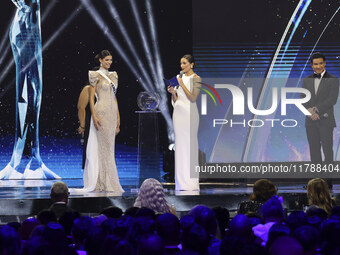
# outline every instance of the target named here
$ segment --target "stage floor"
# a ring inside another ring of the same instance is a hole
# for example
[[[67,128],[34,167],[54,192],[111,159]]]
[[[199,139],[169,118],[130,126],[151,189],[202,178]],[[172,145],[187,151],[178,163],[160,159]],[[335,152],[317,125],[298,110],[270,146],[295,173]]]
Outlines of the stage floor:
[[[44,199],[49,198],[51,185],[58,180],[0,180],[0,199]],[[200,191],[175,191],[174,183],[163,183],[166,194],[170,196],[193,196],[206,195],[247,194],[251,194],[252,192],[253,181],[249,180],[245,182],[200,182]],[[116,194],[113,192],[92,192],[85,194],[75,194],[71,192],[70,198],[93,197],[124,197],[137,196],[139,184],[137,179],[133,178],[121,178],[121,183],[125,192],[122,194]],[[298,182],[291,183],[285,182],[275,182],[278,188],[278,194],[302,193],[306,193],[305,187],[306,183],[302,181]],[[67,184],[69,188],[81,188],[83,184],[83,179],[62,179]],[[333,184],[332,194],[340,194],[340,184]]]

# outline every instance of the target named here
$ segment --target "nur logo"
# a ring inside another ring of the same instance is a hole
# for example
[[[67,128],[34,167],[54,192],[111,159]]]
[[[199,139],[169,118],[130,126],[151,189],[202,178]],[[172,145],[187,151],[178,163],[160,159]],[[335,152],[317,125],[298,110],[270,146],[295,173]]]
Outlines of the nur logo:
[[[207,113],[207,96],[206,94],[202,94],[201,96],[202,104],[201,114],[204,115],[208,114]],[[221,99],[218,93],[217,92],[213,87],[208,84],[202,82],[198,82],[201,84],[205,86],[211,90],[217,97],[221,105],[222,107],[223,105]],[[217,103],[212,93],[208,90],[204,88],[200,87],[199,89],[207,93],[212,99],[215,105],[216,107],[217,105]]]

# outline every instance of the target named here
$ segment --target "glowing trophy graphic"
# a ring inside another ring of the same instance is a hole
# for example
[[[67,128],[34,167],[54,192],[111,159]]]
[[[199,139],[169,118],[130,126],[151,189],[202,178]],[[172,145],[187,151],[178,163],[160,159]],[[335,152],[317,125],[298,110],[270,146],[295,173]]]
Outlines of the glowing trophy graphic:
[[[13,152],[10,163],[4,169],[0,171],[0,179],[56,179],[60,177],[46,167],[41,158],[39,148],[39,116],[41,103],[42,89],[42,51],[40,21],[40,0],[12,0],[17,9],[15,16],[12,23],[9,36],[14,58],[16,65],[16,119],[15,140]]]

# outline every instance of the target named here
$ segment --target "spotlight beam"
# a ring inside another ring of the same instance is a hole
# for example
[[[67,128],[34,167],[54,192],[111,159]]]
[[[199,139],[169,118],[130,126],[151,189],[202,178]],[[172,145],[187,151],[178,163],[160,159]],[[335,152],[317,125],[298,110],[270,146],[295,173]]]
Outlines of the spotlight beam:
[[[0,44],[0,52],[4,54],[1,54],[0,61],[0,66],[2,63],[3,59],[7,56],[9,49],[8,36],[9,32],[12,22],[13,21],[10,21],[6,30],[5,35],[1,38],[3,38]],[[7,41],[7,46],[5,50],[3,52],[4,45],[5,47],[5,45]],[[14,16],[15,12],[14,13],[12,16]]]
[[[6,57],[7,57],[10,51],[10,45],[9,43],[5,46],[7,47],[3,50],[4,53],[1,55],[0,60],[0,66],[5,58]],[[2,52],[2,50],[0,51],[1,52]]]
[[[136,1],[135,3],[134,0],[129,0],[131,7],[134,14],[135,19],[138,29],[139,34],[141,38],[143,47],[146,55],[151,73],[153,72],[154,68],[155,67],[151,64],[154,63],[151,52],[150,51],[149,46],[144,28],[143,28],[141,19],[137,9]],[[159,83],[158,79],[153,75],[154,80],[158,83],[157,84]]]
[[[147,0],[146,3],[147,11],[147,15],[149,23],[150,31],[151,32],[152,44],[155,58],[156,66],[157,64],[156,72],[157,70],[158,80],[159,82],[162,81],[163,77],[164,77],[163,72],[163,67],[160,60],[161,60],[161,58],[159,48],[157,35],[156,31],[156,27],[153,14],[152,6],[150,2],[150,0]]]
[[[149,86],[141,77],[141,75],[137,69],[128,61],[128,56],[123,49],[118,41],[110,31],[110,30],[102,18],[96,10],[89,0],[81,0],[82,4],[84,5],[86,9],[89,13],[92,18],[97,24],[102,31],[103,31],[105,36],[109,39],[109,41],[116,50],[120,55],[126,64],[132,71],[134,74],[140,81],[142,85],[146,90],[151,91],[152,91],[152,87]]]
[[[147,81],[150,86],[152,86],[153,82],[152,84],[151,78],[146,71],[146,69],[141,60],[141,59],[136,50],[129,35],[128,34],[127,30],[124,25],[116,8],[113,3],[108,0],[105,0],[109,10],[119,28],[121,33],[126,41],[129,47],[137,62],[137,64],[146,81]]]
[[[80,4],[76,9],[63,23],[44,44],[42,48],[43,51],[53,42],[68,25],[81,11],[83,8],[84,7]],[[24,68],[24,70],[30,66],[35,59],[31,59],[31,60]]]
[[[164,76],[162,63],[161,62],[161,58],[159,48],[155,22],[153,12],[152,6],[150,0],[146,0],[146,4],[148,21],[151,34],[153,50],[155,58],[157,77],[158,82],[156,83],[157,89],[157,90],[160,94],[162,100],[161,101],[159,107],[166,121],[168,128],[168,138],[170,142],[174,142],[174,133],[172,120],[169,111],[167,103],[168,99],[167,93],[164,88],[164,86],[162,80]]]

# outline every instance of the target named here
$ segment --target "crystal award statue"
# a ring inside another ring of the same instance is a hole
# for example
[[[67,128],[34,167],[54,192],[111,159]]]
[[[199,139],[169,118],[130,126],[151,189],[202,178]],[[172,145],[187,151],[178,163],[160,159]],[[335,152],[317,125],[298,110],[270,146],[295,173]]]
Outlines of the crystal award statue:
[[[16,120],[15,139],[13,153],[10,162],[4,169],[0,171],[0,179],[58,179],[60,177],[46,167],[41,158],[39,148],[39,116],[41,103],[42,89],[42,51],[40,21],[40,0],[11,0],[17,8],[15,16],[12,23],[9,36],[15,62],[16,66]]]

